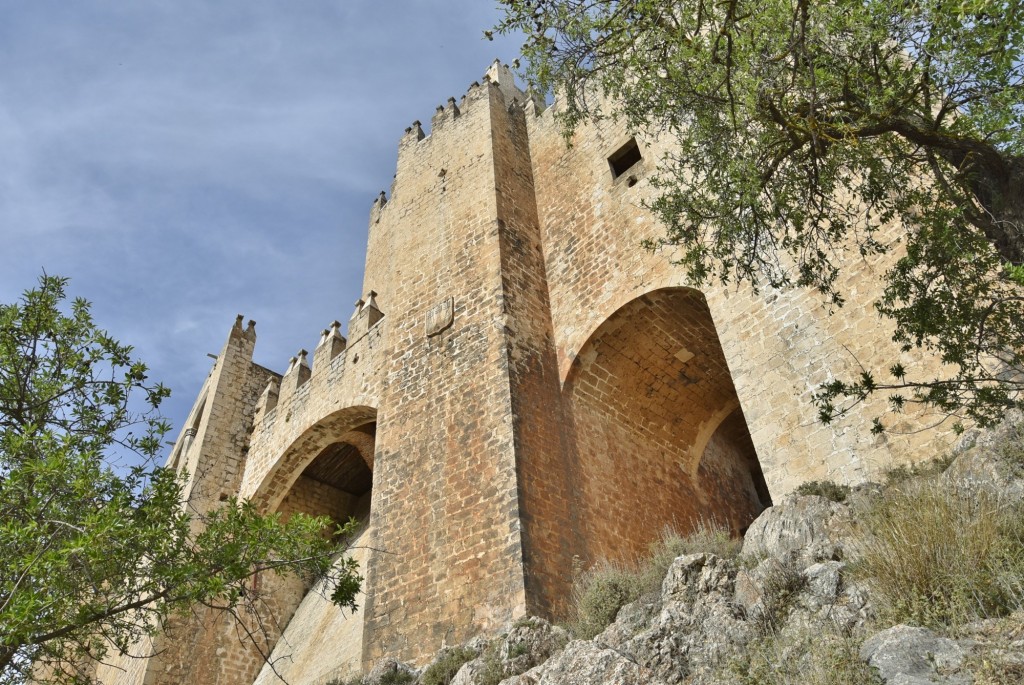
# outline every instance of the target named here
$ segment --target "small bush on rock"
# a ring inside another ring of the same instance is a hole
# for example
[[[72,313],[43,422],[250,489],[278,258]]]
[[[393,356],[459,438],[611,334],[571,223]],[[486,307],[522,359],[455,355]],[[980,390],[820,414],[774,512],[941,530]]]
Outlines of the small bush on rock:
[[[828,626],[807,626],[804,630],[782,634],[770,634],[750,644],[744,659],[733,661],[717,681],[733,685],[881,685],[882,681],[868,664],[860,659],[858,641]]]
[[[724,558],[736,558],[742,546],[742,541],[731,538],[729,528],[716,523],[701,521],[692,532],[684,535],[667,528],[658,540],[651,545],[649,556],[633,564],[600,562],[589,570],[575,573],[569,616],[566,627],[578,639],[591,639],[612,623],[622,606],[646,596],[655,596],[660,593],[661,585],[673,560],[680,556],[702,552],[714,554]]]
[[[403,670],[396,670],[380,676],[379,685],[409,685],[416,681],[416,676],[411,672]]]
[[[785,623],[793,607],[794,601],[807,584],[806,579],[794,565],[780,562],[772,565],[771,569],[764,579],[763,592],[763,607],[758,617],[758,623],[763,634],[771,634],[780,629]]]
[[[568,622],[567,629],[578,639],[592,639],[612,622],[621,607],[637,599],[643,594],[641,580],[637,571],[619,564],[608,562],[601,562],[589,570],[579,575],[574,583],[572,594],[572,615]]]
[[[476,674],[476,685],[498,685],[506,676],[499,654],[499,644],[496,642],[490,645],[483,653],[480,667]]]
[[[955,456],[947,454],[930,460],[908,465],[900,465],[886,471],[885,475],[886,485],[891,487],[900,485],[914,480],[938,475],[944,472],[952,462]]]
[[[820,496],[834,502],[841,503],[845,502],[852,489],[847,485],[838,484],[832,481],[824,480],[826,481],[809,481],[801,484],[796,490],[796,494],[806,496]]]
[[[464,647],[455,647],[447,650],[423,672],[421,679],[422,685],[448,685],[462,666],[466,663],[474,659],[479,655],[474,650]]]
[[[378,681],[378,685],[410,685],[416,680],[416,676],[411,672],[400,669],[383,674]],[[336,679],[328,681],[327,685],[369,685],[370,681],[366,676],[355,676],[348,679]]]

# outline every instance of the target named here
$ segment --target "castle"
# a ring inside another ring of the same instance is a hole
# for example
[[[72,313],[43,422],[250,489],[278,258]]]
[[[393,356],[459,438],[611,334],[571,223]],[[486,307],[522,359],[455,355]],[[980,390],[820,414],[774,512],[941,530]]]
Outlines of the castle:
[[[273,669],[227,618],[202,613],[155,639],[156,656],[100,668],[102,683],[262,685],[286,679],[293,685],[321,683],[366,669],[386,655],[418,663],[441,647],[505,625],[526,614],[553,615],[567,596],[574,564],[634,557],[669,524],[683,530],[712,517],[740,533],[763,508],[807,479],[859,482],[948,440],[940,430],[872,435],[864,427],[880,406],[869,401],[829,426],[818,423],[811,399],[814,388],[832,372],[893,363],[891,332],[870,306],[851,305],[831,317],[814,293],[716,286],[697,291],[668,255],[645,252],[639,243],[664,231],[640,205],[655,192],[648,181],[665,149],[660,141],[633,139],[619,122],[581,127],[568,147],[551,109],[518,88],[508,68],[496,62],[462,99],[437,108],[427,136],[416,121],[401,138],[395,182],[372,204],[363,293],[343,333],[338,321],[323,330],[311,354],[301,350],[281,375],[253,363],[255,324],[235,322],[170,456],[169,466],[188,471],[191,504],[203,511],[236,494],[267,510],[366,520],[354,550],[365,579],[360,612],[349,614],[294,583],[268,581],[267,607],[272,615],[263,645]],[[858,302],[874,302],[891,257],[856,258],[839,284]],[[907,416],[905,429],[921,421]]]

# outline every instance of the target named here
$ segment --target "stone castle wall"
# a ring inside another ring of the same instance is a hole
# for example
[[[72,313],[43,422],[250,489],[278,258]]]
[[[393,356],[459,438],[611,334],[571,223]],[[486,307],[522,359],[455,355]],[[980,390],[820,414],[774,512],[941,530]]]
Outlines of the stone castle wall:
[[[281,375],[251,363],[256,329],[236,323],[172,455],[172,464],[189,468],[197,500],[210,507],[230,494],[252,499],[264,510],[362,517],[368,526],[355,553],[366,575],[363,607],[347,616],[306,588],[266,585],[276,624],[262,639],[289,683],[318,683],[367,668],[386,655],[412,662],[528,613],[556,616],[568,593],[574,564],[636,557],[668,524],[684,530],[712,518],[740,532],[767,504],[809,479],[858,482],[946,443],[942,430],[872,437],[864,427],[878,404],[868,403],[828,427],[817,422],[810,394],[831,372],[894,362],[890,333],[871,308],[891,258],[851,258],[841,282],[852,303],[832,316],[812,293],[714,286],[695,290],[666,254],[647,253],[639,243],[663,231],[641,205],[654,195],[650,178],[666,145],[656,140],[636,140],[641,160],[616,177],[608,160],[633,139],[619,122],[580,128],[567,147],[553,112],[517,88],[508,69],[497,63],[460,99],[438,107],[427,136],[417,121],[401,137],[395,184],[371,206],[364,291],[343,337],[338,322],[323,331],[312,355],[300,351]],[[103,682],[251,683],[277,683],[277,675],[216,616],[203,615],[160,640],[164,650],[142,676],[128,670]],[[927,417],[908,416],[905,428],[920,426]]]

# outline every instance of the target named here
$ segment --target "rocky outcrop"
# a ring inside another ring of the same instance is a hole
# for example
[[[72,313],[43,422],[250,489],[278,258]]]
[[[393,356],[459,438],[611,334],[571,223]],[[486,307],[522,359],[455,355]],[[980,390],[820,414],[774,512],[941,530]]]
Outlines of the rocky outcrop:
[[[747,529],[740,558],[733,560],[707,553],[687,554],[672,561],[659,591],[621,607],[612,623],[592,640],[571,640],[565,630],[538,618],[520,620],[507,633],[491,639],[479,638],[466,646],[469,657],[450,681],[454,685],[695,685],[800,682],[904,685],[1024,682],[1024,608],[1007,617],[967,624],[948,636],[916,625],[882,625],[867,582],[854,580],[849,561],[858,554],[858,507],[882,495],[881,485],[857,487],[846,504],[815,496],[791,496],[768,509]],[[951,492],[983,487],[1010,505],[1024,499],[1024,419],[1018,411],[1000,428],[967,436],[957,448],[955,460],[940,479]],[[787,677],[763,676],[783,667],[773,661],[786,661]],[[811,663],[819,651],[829,651],[830,658]],[[404,669],[401,665],[388,664],[391,673]]]
[[[935,683],[954,685],[964,685],[973,681],[965,674],[957,673],[964,664],[965,651],[955,640],[940,637],[925,628],[898,625],[878,633],[866,640],[860,650],[860,656],[875,669],[884,683],[895,685],[924,685]]]
[[[843,550],[842,539],[838,531],[849,520],[849,509],[842,504],[817,496],[795,496],[786,500],[782,505],[768,508],[750,525],[744,536],[742,555],[749,558],[774,557],[783,561],[837,559],[842,558]]]
[[[971,430],[963,435],[954,449],[955,459],[942,476],[951,487],[974,489],[980,488],[996,491],[1005,502],[1024,502],[1024,412],[1012,410],[1002,424],[986,431]]]
[[[574,641],[569,643],[563,651],[543,665],[522,675],[503,681],[500,685],[589,685],[600,683],[623,685],[666,685],[654,672],[638,663],[622,652],[601,645],[593,641]]]
[[[710,554],[693,554],[675,559],[664,580],[660,599],[661,611],[650,622],[648,626],[623,645],[620,650],[654,673],[661,681],[674,685],[710,672],[723,663],[741,653],[751,636],[751,628],[734,599],[736,568],[731,562]]]
[[[512,682],[520,682],[513,677],[525,673],[534,666],[546,662],[554,655],[563,651],[570,639],[569,634],[562,628],[553,625],[541,618],[532,617],[518,621],[509,632],[490,642],[472,645],[479,656],[465,664],[456,674],[450,685],[493,685],[501,680],[512,678]]]

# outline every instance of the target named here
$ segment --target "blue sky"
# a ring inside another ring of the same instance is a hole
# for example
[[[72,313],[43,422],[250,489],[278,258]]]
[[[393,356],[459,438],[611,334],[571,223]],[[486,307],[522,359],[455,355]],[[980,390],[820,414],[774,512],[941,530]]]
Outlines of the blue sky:
[[[92,300],[97,322],[135,350],[174,394],[163,410],[177,431],[212,363],[205,353],[218,353],[237,312],[257,321],[257,362],[281,372],[299,347],[313,349],[320,330],[336,319],[346,321],[360,292],[368,215],[372,200],[392,180],[399,136],[415,118],[428,123],[435,106],[462,94],[496,57],[510,63],[520,44],[514,39],[483,40],[482,33],[499,19],[496,2],[485,0],[119,0],[0,0],[0,302],[12,302],[45,271],[72,278],[71,294]]]

